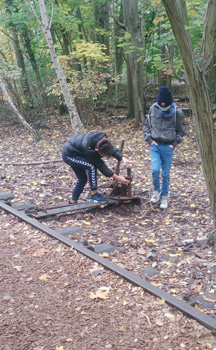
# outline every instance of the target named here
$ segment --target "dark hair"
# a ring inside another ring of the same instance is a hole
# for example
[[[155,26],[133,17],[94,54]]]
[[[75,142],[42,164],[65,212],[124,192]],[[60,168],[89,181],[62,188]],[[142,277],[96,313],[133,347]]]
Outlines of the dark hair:
[[[113,147],[111,143],[108,139],[101,139],[97,144],[97,146],[96,147],[99,153],[104,156],[111,157],[113,153]]]

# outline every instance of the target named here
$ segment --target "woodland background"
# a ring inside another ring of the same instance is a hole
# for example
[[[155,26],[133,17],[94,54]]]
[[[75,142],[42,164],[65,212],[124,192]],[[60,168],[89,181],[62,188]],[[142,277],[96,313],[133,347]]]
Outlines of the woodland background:
[[[62,216],[59,221],[48,222],[55,229],[77,224],[84,232],[71,237],[81,244],[87,242],[95,246],[106,241],[118,249],[106,256],[110,260],[179,298],[187,297],[195,307],[215,318],[216,291],[215,264],[216,182],[215,112],[216,108],[216,73],[215,56],[216,34],[216,0],[179,1],[98,0],[38,1],[0,0],[0,111],[1,165],[0,174],[2,191],[15,193],[14,202],[28,200],[39,206],[54,205],[67,201],[76,180],[68,167],[55,160],[60,158],[63,144],[76,132],[104,129],[118,148],[121,139],[125,139],[125,155],[137,163],[132,169],[134,193],[143,198],[142,206],[124,205],[104,208],[82,214]],[[210,331],[142,291],[117,277],[41,233],[2,211],[0,215],[0,250],[1,254],[0,317],[1,328],[0,345],[4,350],[27,349],[36,350],[119,349],[135,350],[161,349],[161,339],[165,350],[191,350],[216,349],[215,337]],[[144,143],[142,126],[149,107],[156,100],[157,90],[162,84],[171,87],[176,103],[185,110],[187,132],[183,142],[174,152],[169,209],[150,208],[151,182],[149,149]],[[97,300],[90,296],[103,286],[107,288],[107,298]],[[99,190],[106,192],[106,178],[99,176]],[[89,190],[87,185],[80,200],[89,200]],[[42,163],[37,165],[17,165],[35,162]],[[183,244],[186,239],[191,244]]]
[[[162,0],[144,1],[130,0],[114,1],[106,0],[84,1],[64,1],[60,3],[53,0],[46,3],[42,0],[35,2],[28,0],[24,3],[13,0],[2,1],[1,13],[0,85],[2,93],[2,116],[8,115],[8,104],[18,118],[32,133],[37,141],[41,137],[35,129],[40,116],[68,113],[73,133],[84,132],[86,126],[98,122],[99,116],[98,112],[110,105],[115,107],[126,106],[128,118],[133,118],[135,127],[144,122],[149,105],[148,97],[156,96],[155,88],[162,85],[171,86],[175,79],[180,84],[185,84],[190,99],[199,149],[214,221],[216,226],[216,142],[214,121],[216,68],[215,64],[216,36],[215,1],[178,1]]]
[[[155,97],[154,88],[163,85],[171,86],[174,81],[185,85],[185,71],[178,47],[163,5],[160,0],[146,1],[131,1],[125,2],[121,0],[113,1],[97,0],[93,1],[74,0],[68,1],[54,2],[53,13],[51,1],[46,2],[46,10],[48,15],[51,33],[56,53],[66,78],[71,93],[83,123],[87,124],[97,120],[95,108],[105,108],[110,104],[117,108],[123,105],[128,108],[127,116],[135,119],[135,126],[144,118],[150,104],[146,97]],[[33,124],[37,124],[38,117],[54,113],[67,113],[67,108],[55,72],[46,40],[27,1],[7,0],[1,2],[1,29],[0,68],[1,76],[13,101],[25,119]],[[187,1],[187,11],[190,24],[190,30],[195,53],[199,53],[205,19],[206,1]],[[216,69],[214,64],[208,75],[213,113],[216,108]],[[8,115],[8,108],[2,93],[1,105],[1,116]],[[40,10],[36,1],[32,3],[40,19]],[[139,113],[136,112],[136,104],[139,105]],[[137,95],[132,91],[135,84]],[[130,72],[133,65],[134,71]]]

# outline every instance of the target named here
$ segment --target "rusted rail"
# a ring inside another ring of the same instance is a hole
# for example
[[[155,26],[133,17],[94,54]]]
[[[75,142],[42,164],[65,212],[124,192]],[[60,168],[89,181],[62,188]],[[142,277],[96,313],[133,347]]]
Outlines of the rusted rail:
[[[137,276],[132,272],[130,272],[124,269],[110,261],[102,257],[81,245],[66,237],[36,220],[31,218],[8,205],[0,201],[0,208],[38,229],[50,236],[58,240],[66,245],[75,249],[82,254],[91,259],[97,262],[106,268],[112,271],[123,278],[127,280],[133,284],[142,288],[147,292],[157,297],[164,299],[166,303],[175,308],[179,310],[183,313],[189,317],[194,319],[201,324],[213,331],[216,331],[216,319],[215,319],[196,309],[191,306],[185,302],[174,297],[168,293],[162,290],[147,282],[143,279]]]

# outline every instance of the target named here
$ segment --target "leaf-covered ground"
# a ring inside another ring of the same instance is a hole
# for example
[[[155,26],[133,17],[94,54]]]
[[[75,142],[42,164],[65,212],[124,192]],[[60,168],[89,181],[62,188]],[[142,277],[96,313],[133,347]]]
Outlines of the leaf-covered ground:
[[[216,349],[214,337],[207,329],[156,299],[95,264],[91,261],[16,219],[10,215],[0,212],[1,235],[0,240],[1,261],[0,292],[0,349],[66,350],[75,349],[137,349],[160,349],[163,340],[163,350],[198,349]],[[209,203],[194,134],[192,118],[186,118],[187,134],[182,144],[175,150],[171,176],[171,190],[168,210],[163,211],[157,207],[151,208],[149,201],[152,189],[151,182],[149,148],[144,144],[142,127],[134,129],[132,121],[101,117],[100,125],[87,131],[104,130],[118,148],[121,140],[125,140],[124,155],[136,163],[132,168],[133,181],[132,186],[132,193],[142,198],[142,205],[124,204],[68,215],[62,215],[59,221],[46,222],[51,228],[60,228],[73,225],[80,225],[85,233],[73,235],[72,239],[82,243],[85,241],[94,246],[101,243],[110,243],[119,249],[107,256],[110,260],[179,298],[186,296],[190,300],[199,295],[208,303],[202,305],[197,302],[194,306],[214,317],[216,300],[215,249],[204,239],[213,233],[213,225]],[[62,204],[69,199],[76,179],[68,166],[62,162],[39,164],[40,165],[4,165],[0,166],[1,184],[1,191],[14,193],[16,197],[12,203],[27,200],[41,207]],[[28,163],[60,159],[63,144],[72,136],[68,118],[53,120],[49,119],[41,121],[47,128],[40,129],[41,141],[37,144],[22,127],[8,121],[2,122],[0,131],[1,141],[0,163]],[[98,176],[100,192],[108,194],[110,190],[106,186],[109,181],[102,176]],[[89,187],[87,186],[79,201],[89,201]],[[199,238],[205,238],[199,242],[187,243],[183,242]],[[146,274],[147,268],[154,268],[155,275]],[[116,161],[107,161],[111,167],[116,166]],[[93,275],[93,270],[100,270],[101,274]],[[94,299],[98,292],[102,299]],[[126,174],[126,169],[121,169],[121,174]]]

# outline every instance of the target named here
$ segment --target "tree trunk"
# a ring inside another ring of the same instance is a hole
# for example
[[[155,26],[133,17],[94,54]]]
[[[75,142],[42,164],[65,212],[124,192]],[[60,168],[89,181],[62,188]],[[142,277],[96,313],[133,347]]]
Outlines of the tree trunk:
[[[129,60],[129,56],[127,56],[127,117],[130,118],[135,118],[135,109],[133,91],[133,79],[130,66]]]
[[[207,78],[207,82],[209,89],[211,101],[212,104],[216,104],[216,57],[215,57],[213,66],[211,67],[210,67]]]
[[[105,0],[104,4],[97,4],[94,0],[94,5],[93,9],[95,22],[95,40],[106,47],[105,51],[104,51],[106,55],[109,55],[109,38],[108,34],[109,28],[109,15],[108,4],[108,0]],[[101,33],[102,30],[102,35]]]
[[[76,12],[77,15],[80,21],[78,24],[79,33],[80,39],[83,39],[84,37],[85,41],[89,41],[88,38],[86,30],[84,24],[80,8],[78,5]]]
[[[17,109],[10,97],[4,84],[0,76],[0,87],[3,92],[6,99],[8,103],[11,107],[13,111],[18,117],[21,122],[33,135],[36,140],[39,141],[40,139],[39,135],[37,133],[25,119],[20,113]]]
[[[45,5],[44,0],[39,0],[40,12],[41,12],[42,24],[40,21],[30,1],[28,0],[29,5],[31,8],[36,18],[45,37],[49,48],[54,68],[59,81],[64,98],[68,109],[72,128],[75,134],[76,133],[84,132],[84,128],[80,118],[77,111],[75,104],[71,96],[66,80],[65,76],[63,72],[57,56],[55,50],[52,38],[50,29],[51,23],[48,23],[48,17]]]
[[[145,19],[146,5],[146,0],[142,0],[141,5],[141,31],[143,39],[143,107],[144,117],[147,113],[147,106],[146,108],[147,100],[147,72],[145,60],[146,60],[146,41],[144,33],[145,33],[146,29]]]
[[[35,60],[35,55],[31,45],[31,40],[30,40],[28,31],[26,25],[24,24],[22,31],[25,47],[29,57],[32,67],[34,71],[40,88],[44,98],[46,102],[46,107],[49,108],[48,100],[47,95],[44,88],[43,83],[42,83],[39,71],[36,59]]]
[[[190,98],[193,112],[195,128],[201,160],[211,206],[214,223],[216,228],[216,131],[214,128],[212,111],[211,109],[208,88],[206,80],[207,70],[212,67],[216,46],[216,0],[208,0],[202,44],[199,58],[197,62],[196,60],[189,31],[187,23],[187,14],[185,1],[181,0],[163,0],[164,5],[170,21],[183,61],[188,81]]]
[[[12,40],[13,45],[16,58],[17,66],[19,67],[21,74],[21,78],[20,80],[23,92],[24,95],[26,100],[30,105],[31,106],[33,106],[33,102],[32,97],[30,93],[30,89],[27,77],[24,60],[23,54],[20,45],[20,43],[17,29],[12,20],[9,23]],[[12,15],[11,8],[14,8],[18,13],[18,10],[16,10],[16,7],[12,0],[5,0],[6,8],[6,10],[10,16],[11,18],[13,14]]]
[[[135,115],[135,126],[139,125],[140,120],[144,121],[143,98],[143,62],[140,58],[141,54],[139,48],[143,50],[143,43],[141,30],[138,15],[137,1],[131,0],[124,0],[124,13],[125,23],[127,30],[131,35],[130,46],[132,44],[134,48],[132,52],[128,54],[128,58],[130,66],[130,70],[132,74],[133,88],[133,99]]]
[[[167,75],[167,74],[165,69],[159,69],[158,72],[158,86],[166,86],[170,88],[171,88],[171,76]],[[168,52],[169,48],[167,48],[165,44],[159,46],[159,51],[161,58],[161,63],[163,67],[164,61],[168,60],[167,59],[167,50]],[[159,43],[160,41],[160,37],[165,34],[165,30],[163,27],[163,30],[159,24]]]
[[[119,42],[119,38],[123,36],[123,31],[121,27],[115,22],[114,21],[113,28],[113,39],[114,53],[115,73],[115,106],[117,106],[119,102],[120,88],[120,82],[122,73],[124,57],[124,51],[122,47],[118,47]],[[123,23],[123,9],[122,4],[120,7],[119,22]],[[114,0],[113,2],[113,7],[114,5]]]

